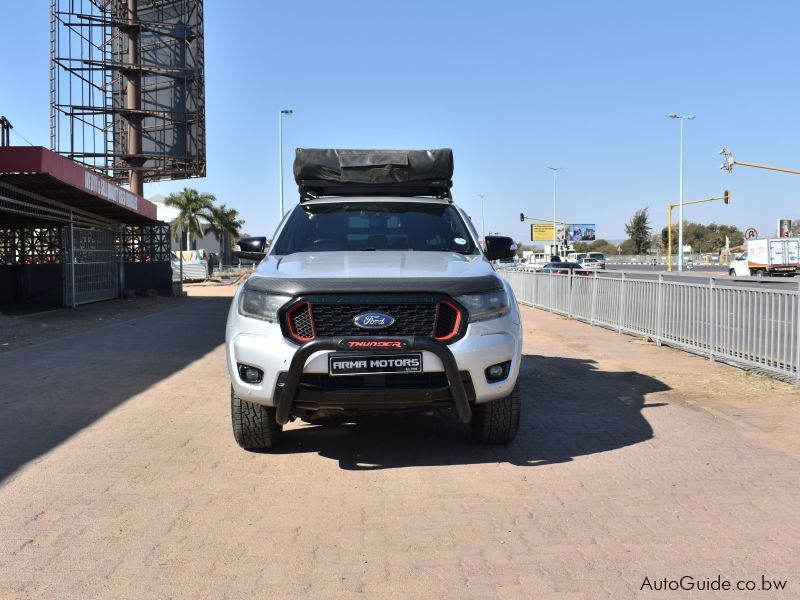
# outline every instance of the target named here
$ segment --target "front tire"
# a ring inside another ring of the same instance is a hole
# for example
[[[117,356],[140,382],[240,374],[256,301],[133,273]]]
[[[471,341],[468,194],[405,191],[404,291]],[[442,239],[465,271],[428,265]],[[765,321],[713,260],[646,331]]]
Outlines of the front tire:
[[[274,448],[279,445],[282,437],[282,426],[275,421],[275,408],[264,406],[246,401],[237,397],[231,387],[231,415],[234,438],[240,447],[247,450],[261,450]]]
[[[474,406],[471,430],[473,440],[483,444],[506,444],[511,442],[515,437],[519,427],[521,403],[521,395],[518,381],[514,387],[511,394],[503,398]]]

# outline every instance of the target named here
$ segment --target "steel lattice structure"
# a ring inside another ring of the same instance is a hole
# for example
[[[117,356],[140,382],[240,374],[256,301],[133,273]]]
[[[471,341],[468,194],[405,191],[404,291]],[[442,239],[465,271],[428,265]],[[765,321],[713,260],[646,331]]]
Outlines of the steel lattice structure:
[[[130,183],[132,191],[141,194],[143,182],[205,176],[205,137],[203,0],[51,0],[51,68],[50,72],[51,106],[51,149],[122,182]]]
[[[18,228],[0,228],[0,265],[17,265],[56,264],[62,261],[62,245],[63,227],[34,228],[30,227],[20,227]]]
[[[0,227],[0,265],[61,264],[69,228],[61,225],[51,227]],[[117,253],[123,262],[132,263],[170,262],[170,226],[164,223],[150,226],[124,226],[117,233],[112,230],[82,228],[81,231],[108,232],[115,236],[114,246],[118,249]],[[84,232],[83,236],[76,234],[74,240],[74,251],[77,258],[83,252],[95,250],[90,236]],[[89,262],[84,259],[77,262]]]
[[[171,255],[170,227],[166,223],[152,226],[142,226],[124,227],[123,232],[122,248],[125,262],[147,262],[170,261]]]

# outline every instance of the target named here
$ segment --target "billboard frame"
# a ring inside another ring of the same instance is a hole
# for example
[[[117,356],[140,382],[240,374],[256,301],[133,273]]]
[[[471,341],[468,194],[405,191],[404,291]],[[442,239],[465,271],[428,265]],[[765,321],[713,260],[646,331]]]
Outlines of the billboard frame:
[[[206,175],[203,0],[50,0],[50,81],[51,103],[50,143],[51,149],[130,187],[133,192],[142,194],[144,182],[202,177]]]

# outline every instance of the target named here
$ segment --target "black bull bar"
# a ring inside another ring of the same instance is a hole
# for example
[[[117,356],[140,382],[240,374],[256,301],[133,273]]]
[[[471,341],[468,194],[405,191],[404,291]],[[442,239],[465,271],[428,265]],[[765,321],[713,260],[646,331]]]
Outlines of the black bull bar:
[[[467,396],[455,358],[447,346],[429,337],[407,336],[409,337],[376,338],[371,339],[382,342],[399,342],[398,346],[393,348],[381,345],[380,347],[349,346],[351,342],[369,343],[370,339],[347,337],[324,337],[315,339],[304,344],[296,351],[291,361],[288,373],[277,403],[275,418],[278,424],[285,425],[288,421],[307,359],[315,352],[329,350],[344,350],[355,353],[381,351],[428,351],[437,356],[444,366],[446,376],[459,420],[464,423],[469,423],[472,419],[472,413]]]

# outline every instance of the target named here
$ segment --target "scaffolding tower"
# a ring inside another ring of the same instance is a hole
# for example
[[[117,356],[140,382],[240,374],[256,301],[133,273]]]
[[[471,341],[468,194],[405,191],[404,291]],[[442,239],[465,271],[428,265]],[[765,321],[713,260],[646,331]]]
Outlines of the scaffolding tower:
[[[51,100],[51,149],[106,175],[119,182],[129,184],[132,192],[143,194],[143,182],[204,176],[206,171],[204,95],[203,14],[202,0],[51,0],[51,59],[50,78]]]

